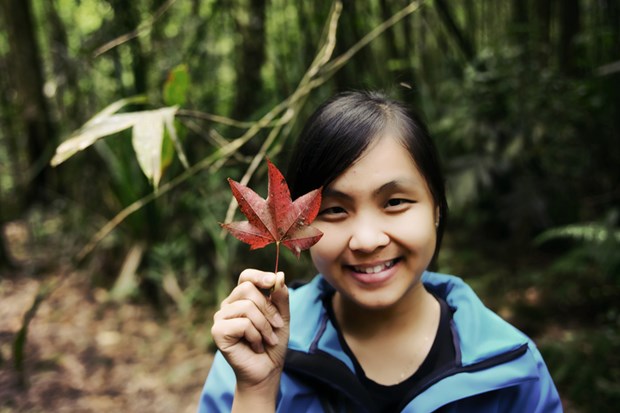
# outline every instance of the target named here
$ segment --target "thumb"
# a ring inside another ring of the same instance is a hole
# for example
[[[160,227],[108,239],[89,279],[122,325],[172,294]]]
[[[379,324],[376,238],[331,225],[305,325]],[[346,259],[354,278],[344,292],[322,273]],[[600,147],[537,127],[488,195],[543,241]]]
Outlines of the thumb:
[[[275,305],[284,321],[288,324],[290,319],[289,296],[289,292],[288,288],[285,283],[285,276],[283,272],[278,272],[276,275],[276,281],[274,286],[274,290],[271,294],[270,298],[273,305]]]

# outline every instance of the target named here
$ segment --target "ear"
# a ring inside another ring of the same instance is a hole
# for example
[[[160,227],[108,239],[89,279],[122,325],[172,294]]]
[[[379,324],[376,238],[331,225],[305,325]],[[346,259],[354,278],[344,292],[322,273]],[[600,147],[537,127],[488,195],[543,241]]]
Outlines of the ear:
[[[440,215],[440,211],[439,207],[436,207],[434,216],[435,222],[435,226],[438,227],[440,222],[441,217]]]

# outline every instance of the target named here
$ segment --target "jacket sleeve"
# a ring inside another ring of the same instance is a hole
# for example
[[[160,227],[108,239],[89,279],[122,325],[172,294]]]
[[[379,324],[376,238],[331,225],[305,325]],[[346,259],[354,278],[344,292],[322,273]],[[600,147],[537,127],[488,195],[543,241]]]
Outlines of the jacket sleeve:
[[[518,392],[509,400],[505,400],[507,403],[505,411],[517,413],[520,412],[543,413],[562,413],[563,409],[560,397],[545,363],[540,353],[533,343],[530,343],[530,351],[536,363],[538,371],[538,380],[532,380],[520,386]]]
[[[222,413],[231,411],[236,382],[235,374],[220,352],[217,352],[202,391],[199,403],[198,413]]]

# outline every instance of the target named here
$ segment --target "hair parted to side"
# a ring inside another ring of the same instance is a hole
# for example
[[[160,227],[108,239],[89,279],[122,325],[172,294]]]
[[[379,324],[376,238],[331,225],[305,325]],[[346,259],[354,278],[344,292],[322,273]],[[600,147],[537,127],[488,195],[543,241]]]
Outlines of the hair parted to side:
[[[287,178],[293,199],[322,186],[326,187],[358,159],[375,139],[381,138],[388,131],[395,134],[402,141],[427,184],[439,213],[437,231],[437,240],[433,262],[435,261],[440,248],[448,212],[444,179],[436,148],[430,137],[426,124],[418,114],[400,102],[392,99],[379,92],[369,91],[352,91],[336,95],[319,106],[307,121],[298,139],[289,162]]]

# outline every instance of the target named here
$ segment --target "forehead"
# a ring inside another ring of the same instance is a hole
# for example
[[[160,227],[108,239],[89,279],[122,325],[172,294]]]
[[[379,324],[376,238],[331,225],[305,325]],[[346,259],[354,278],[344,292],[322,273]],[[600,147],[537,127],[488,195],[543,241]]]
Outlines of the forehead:
[[[418,186],[428,191],[427,185],[413,158],[401,139],[392,134],[386,134],[374,140],[358,159],[330,184],[329,188],[341,190],[360,190],[364,189],[373,190],[390,182],[396,182],[402,185]]]

